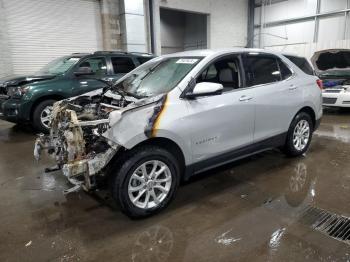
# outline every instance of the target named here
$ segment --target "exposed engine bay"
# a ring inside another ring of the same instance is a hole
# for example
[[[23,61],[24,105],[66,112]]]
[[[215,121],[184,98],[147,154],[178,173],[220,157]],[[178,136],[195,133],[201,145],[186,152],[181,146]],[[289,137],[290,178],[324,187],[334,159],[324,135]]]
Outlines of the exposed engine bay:
[[[109,116],[111,112],[122,109],[138,100],[133,97],[129,97],[109,91],[103,94],[100,90],[99,92],[91,92],[93,95],[85,95],[61,101],[54,104],[50,131],[50,135],[46,136],[41,133],[35,142],[34,155],[38,161],[42,150],[46,149],[49,155],[56,160],[57,166],[47,169],[46,172],[58,170],[62,169],[63,173],[75,187],[66,192],[74,191],[81,187],[87,190],[92,189],[95,185],[96,174],[103,175],[103,169],[116,153],[120,146],[108,140],[102,136],[110,126]]]

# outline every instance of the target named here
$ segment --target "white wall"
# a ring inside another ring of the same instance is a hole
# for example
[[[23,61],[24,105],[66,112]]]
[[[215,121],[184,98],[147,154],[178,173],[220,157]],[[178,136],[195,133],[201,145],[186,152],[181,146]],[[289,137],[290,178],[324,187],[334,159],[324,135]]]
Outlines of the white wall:
[[[125,51],[147,52],[147,42],[146,44],[147,39],[146,34],[145,19],[145,6],[143,0],[125,0],[121,2],[121,11],[122,9],[121,18],[121,22],[123,29],[122,35],[123,47]]]
[[[159,55],[161,51],[161,36],[159,8],[163,7],[185,11],[209,14],[208,31],[208,42],[207,44],[209,48],[219,48],[245,46],[247,41],[247,28],[248,0],[165,0],[155,0],[154,8],[154,12],[156,43],[156,50]]]
[[[7,25],[6,16],[3,3],[2,0],[0,0],[0,77],[1,77],[12,74],[13,72],[12,64],[11,59],[11,55],[8,36],[8,30]]]
[[[281,20],[288,19],[316,14],[317,0],[289,0],[287,1],[280,2],[270,5],[268,4],[262,8],[262,18],[265,23],[278,21]],[[258,24],[260,20],[260,15],[261,7],[255,8],[256,10],[255,24]],[[264,2],[269,3],[269,0]],[[331,1],[327,0],[325,1]]]
[[[261,24],[263,28],[255,29],[254,46],[262,48],[271,49],[278,51],[295,53],[310,58],[315,51],[331,48],[350,48],[350,17],[347,22],[344,13],[323,17],[318,17],[316,23],[314,18],[306,21],[296,23],[264,27],[265,23],[275,22],[307,16],[311,16],[317,14],[317,0],[289,0],[262,7],[255,8],[255,25]],[[339,11],[347,9],[349,4],[347,0],[321,0],[320,5],[320,14],[335,11]],[[313,34],[318,31],[316,36]],[[318,24],[318,30],[315,30]],[[314,42],[315,38],[318,41]]]
[[[350,49],[350,41],[348,40],[334,40],[336,41],[332,41],[313,43],[299,44],[284,46],[276,46],[267,48],[265,49],[284,52],[297,54],[301,56],[303,56],[309,59],[311,58],[313,54],[317,51],[328,49],[339,48]]]
[[[46,64],[56,58],[76,52],[93,52],[102,49],[102,41],[100,7],[99,2],[94,0],[77,0],[73,1],[67,0],[54,1],[46,0],[2,0],[4,7],[7,20],[7,36],[9,40],[9,44],[13,69],[13,74],[30,74],[36,72]]]

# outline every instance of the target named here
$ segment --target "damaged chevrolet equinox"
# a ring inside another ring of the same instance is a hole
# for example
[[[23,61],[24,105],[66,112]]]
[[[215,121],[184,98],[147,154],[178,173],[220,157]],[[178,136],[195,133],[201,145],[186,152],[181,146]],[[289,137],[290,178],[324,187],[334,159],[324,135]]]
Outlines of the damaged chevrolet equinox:
[[[53,109],[50,136],[39,135],[35,145],[34,154],[38,160],[43,149],[55,159],[57,165],[50,170],[61,169],[64,175],[74,185],[68,192],[81,188],[87,191],[98,189],[103,185],[108,185],[114,198],[124,213],[133,218],[149,216],[165,208],[174,197],[180,181],[186,180],[193,175],[253,154],[274,148],[279,148],[289,156],[298,156],[306,152],[310,144],[313,132],[318,127],[322,114],[322,102],[321,91],[316,77],[306,74],[283,55],[262,50],[248,49],[232,49],[228,50],[202,50],[182,52],[155,58],[132,71],[109,87],[55,103]]]

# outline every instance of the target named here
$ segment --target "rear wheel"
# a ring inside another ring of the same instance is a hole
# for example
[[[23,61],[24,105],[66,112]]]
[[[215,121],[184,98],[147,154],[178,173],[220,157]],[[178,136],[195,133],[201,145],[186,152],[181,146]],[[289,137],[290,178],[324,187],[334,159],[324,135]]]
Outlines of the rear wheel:
[[[112,178],[112,193],[113,197],[120,205],[123,212],[130,217],[135,218],[139,218],[149,216],[154,214],[165,208],[171,201],[174,197],[179,183],[179,164],[175,157],[169,152],[160,147],[152,146],[145,146],[136,149],[132,152],[126,153],[128,154],[123,162],[115,172]]]
[[[313,123],[310,115],[304,112],[299,112],[293,120],[288,131],[286,142],[284,148],[284,152],[289,156],[297,156],[301,155],[307,151],[309,147],[311,141],[313,130]]]
[[[34,110],[33,115],[33,125],[36,130],[44,133],[48,133],[49,131],[49,126],[51,122],[51,116],[53,105],[56,101],[57,100],[50,99],[49,100],[45,100],[38,104]]]

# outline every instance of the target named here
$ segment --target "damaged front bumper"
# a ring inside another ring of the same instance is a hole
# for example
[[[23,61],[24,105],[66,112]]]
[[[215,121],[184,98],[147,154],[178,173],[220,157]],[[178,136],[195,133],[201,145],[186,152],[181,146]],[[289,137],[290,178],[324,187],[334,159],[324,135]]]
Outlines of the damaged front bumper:
[[[96,186],[96,181],[98,176],[103,177],[105,174],[104,169],[109,163],[120,147],[118,145],[114,145],[109,148],[104,152],[97,154],[92,154],[83,159],[70,161],[64,164],[60,164],[60,160],[53,146],[51,138],[47,134],[47,136],[40,134],[35,143],[34,150],[34,156],[36,160],[40,160],[43,150],[49,155],[57,161],[57,165],[51,168],[47,168],[44,172],[49,172],[59,170],[61,170],[63,174],[74,187],[64,191],[64,193],[68,193],[76,191],[82,188],[87,191],[93,190]]]
[[[74,185],[71,189],[66,190],[65,193],[76,191],[82,188],[87,191],[96,188],[98,179],[105,176],[105,169],[108,164],[116,153],[120,148],[120,146],[108,140],[96,132],[100,124],[106,124],[105,120],[93,121],[78,121],[75,111],[67,110],[60,116],[54,109],[55,117],[53,121],[54,128],[50,135],[40,134],[36,140],[34,148],[34,158],[39,161],[43,150],[56,161],[57,165],[52,168],[48,168],[44,171],[49,172],[58,170],[62,170],[63,175],[66,176],[70,183]],[[87,129],[91,131],[88,141],[85,138],[83,128]],[[65,119],[65,122],[54,122],[58,119]],[[90,141],[93,135],[93,143]]]

